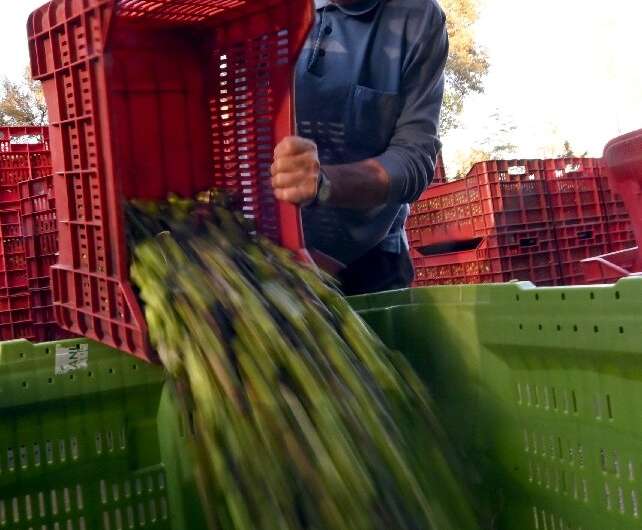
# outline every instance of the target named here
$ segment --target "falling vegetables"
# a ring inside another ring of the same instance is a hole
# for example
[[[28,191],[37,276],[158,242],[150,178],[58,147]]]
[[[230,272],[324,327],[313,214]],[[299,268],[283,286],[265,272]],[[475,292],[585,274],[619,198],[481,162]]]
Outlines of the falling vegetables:
[[[202,502],[211,530],[475,530],[474,508],[424,387],[403,359],[388,349],[351,308],[331,281],[313,268],[296,262],[289,253],[255,234],[220,194],[205,194],[195,200],[173,197],[164,203],[133,202],[126,208],[132,257],[131,275],[144,306],[151,340],[175,385],[181,406],[193,417],[193,442]]]

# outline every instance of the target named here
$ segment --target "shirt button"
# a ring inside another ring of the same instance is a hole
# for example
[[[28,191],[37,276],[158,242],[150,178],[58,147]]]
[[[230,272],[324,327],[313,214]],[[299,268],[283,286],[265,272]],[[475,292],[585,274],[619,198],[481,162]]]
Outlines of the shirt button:
[[[324,49],[320,49],[318,53],[319,57],[324,57],[326,55],[326,51]]]
[[[324,28],[324,32],[326,35],[330,35],[333,31],[333,30],[331,26],[327,26]]]

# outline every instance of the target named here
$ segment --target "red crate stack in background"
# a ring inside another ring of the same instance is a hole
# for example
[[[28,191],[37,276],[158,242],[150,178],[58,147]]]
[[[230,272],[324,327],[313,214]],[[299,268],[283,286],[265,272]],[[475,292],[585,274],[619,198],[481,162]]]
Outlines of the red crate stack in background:
[[[57,233],[52,184],[52,173],[47,128],[37,127],[2,127],[0,133],[0,340],[24,338],[40,342],[64,338],[70,335],[58,327],[53,316],[53,307],[49,271],[57,256]],[[44,236],[47,240],[46,246],[40,241]]]
[[[407,222],[407,231],[411,245],[416,251],[417,285],[432,285],[442,283],[469,283],[537,278],[541,285],[557,285],[560,276],[555,245],[555,237],[551,229],[552,213],[547,203],[544,165],[542,160],[483,161],[475,164],[465,178],[429,188],[411,208],[411,214]]]
[[[416,286],[450,283],[469,283],[520,280],[529,280],[539,285],[581,284],[584,278],[580,262],[589,257],[624,248],[631,243],[632,234],[630,220],[619,198],[608,190],[601,160],[588,158],[563,158],[546,160],[489,161],[475,164],[465,178],[429,188],[411,208],[407,229],[417,273]]]
[[[544,285],[557,285],[560,277],[559,265],[556,256],[556,244],[553,233],[549,228],[543,227],[501,232],[464,242],[441,243],[432,246],[412,249],[411,253],[416,271],[416,286],[422,286],[506,282],[516,278],[529,279]]]
[[[610,252],[604,255],[594,256],[582,263],[586,283],[598,283],[611,282],[623,277],[642,272],[642,254],[640,250],[642,242],[642,191],[642,129],[616,138],[609,142],[605,148],[603,160],[603,175],[601,180],[611,247]]]
[[[636,238],[631,221],[631,218],[624,201],[620,194],[612,187],[608,177],[608,170],[605,158],[600,161],[600,182],[602,197],[606,218],[607,228],[610,236],[609,245],[609,251],[616,252],[631,248],[637,245]]]
[[[561,158],[544,160],[547,198],[552,214],[552,224],[558,248],[558,257],[564,285],[583,284],[582,260],[588,257],[605,253],[609,248],[609,237],[606,222],[606,214],[601,185],[601,160],[593,158]]]
[[[493,161],[475,164],[467,177],[429,188],[422,195],[411,207],[411,213],[406,226],[410,233],[410,238],[416,246],[425,246],[448,241],[463,241],[486,236],[497,230],[503,231],[521,227],[537,225],[542,226],[548,222],[550,214],[547,208],[541,161]]]
[[[561,158],[542,160],[546,182],[546,190],[548,202],[552,212],[552,219],[558,226],[564,226],[595,222],[603,220],[605,214],[602,199],[600,176],[600,160],[591,158]]]

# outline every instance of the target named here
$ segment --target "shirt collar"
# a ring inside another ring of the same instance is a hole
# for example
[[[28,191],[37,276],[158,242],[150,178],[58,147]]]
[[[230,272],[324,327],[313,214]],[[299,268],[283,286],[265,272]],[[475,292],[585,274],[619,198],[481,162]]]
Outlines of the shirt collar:
[[[332,4],[339,10],[348,15],[355,16],[363,15],[373,10],[380,4],[382,0],[360,0],[349,5],[341,6],[336,4]],[[329,0],[315,0],[315,6],[317,10],[324,8],[333,3]]]

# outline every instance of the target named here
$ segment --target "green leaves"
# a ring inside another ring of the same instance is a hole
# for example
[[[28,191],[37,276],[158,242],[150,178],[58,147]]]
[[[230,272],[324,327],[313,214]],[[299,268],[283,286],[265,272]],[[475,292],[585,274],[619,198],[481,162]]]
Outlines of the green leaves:
[[[477,528],[468,494],[453,472],[445,439],[429,405],[428,395],[404,361],[390,352],[353,311],[331,283],[314,270],[295,262],[287,252],[253,235],[237,216],[223,207],[220,195],[205,194],[196,201],[174,198],[161,205],[130,204],[127,210],[133,259],[131,276],[144,303],[151,339],[178,388],[183,409],[194,419],[194,449],[199,458],[198,471],[202,500],[213,530],[465,530]]]

